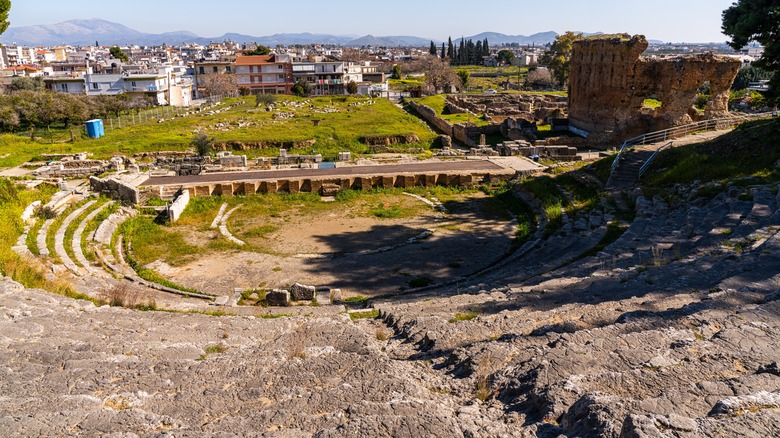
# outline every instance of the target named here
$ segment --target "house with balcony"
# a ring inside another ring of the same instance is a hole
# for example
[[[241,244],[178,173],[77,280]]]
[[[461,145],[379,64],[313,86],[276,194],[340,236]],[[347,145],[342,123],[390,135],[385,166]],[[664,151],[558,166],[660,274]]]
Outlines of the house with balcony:
[[[346,86],[345,75],[347,71],[343,62],[332,61],[330,62],[297,62],[292,64],[293,82],[297,82],[300,78],[310,84],[313,95],[342,95],[346,93]]]
[[[203,98],[207,97],[205,94],[205,86],[207,79],[210,75],[215,75],[224,74],[231,75],[235,73],[235,56],[226,56],[218,60],[209,60],[207,59],[194,62],[194,77],[196,98]]]
[[[290,94],[294,83],[291,59],[289,55],[273,54],[269,55],[255,55],[251,56],[241,55],[237,56],[235,64],[235,73],[238,86],[245,89],[254,94]]]
[[[189,106],[191,102],[192,80],[179,74],[171,67],[156,71],[142,72],[126,72],[114,74],[94,74],[90,72],[86,74],[69,74],[51,75],[43,78],[47,88],[54,91],[93,96],[126,94],[132,96],[151,98],[155,105]]]

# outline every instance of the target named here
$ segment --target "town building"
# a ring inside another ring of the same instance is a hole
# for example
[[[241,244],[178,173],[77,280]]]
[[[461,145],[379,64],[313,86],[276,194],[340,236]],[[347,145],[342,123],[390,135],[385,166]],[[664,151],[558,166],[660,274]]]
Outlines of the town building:
[[[250,56],[240,55],[236,57],[235,71],[238,87],[247,89],[251,94],[290,94],[294,83],[292,63],[289,55],[270,54],[272,55],[256,55]]]

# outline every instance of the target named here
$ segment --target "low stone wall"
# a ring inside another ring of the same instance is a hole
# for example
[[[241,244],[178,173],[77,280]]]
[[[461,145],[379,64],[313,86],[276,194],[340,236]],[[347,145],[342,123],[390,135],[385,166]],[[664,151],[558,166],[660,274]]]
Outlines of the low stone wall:
[[[90,178],[90,189],[94,192],[103,194],[115,200],[134,205],[140,203],[140,194],[138,189],[114,178],[102,179],[92,176]]]
[[[189,202],[190,198],[190,192],[187,190],[183,190],[182,192],[174,201],[168,208],[167,212],[169,221],[172,223],[177,221],[183,212],[186,208]]]
[[[482,128],[460,124],[454,125],[445,120],[440,118],[434,110],[427,106],[410,101],[410,104],[423,118],[445,134],[450,136],[459,142],[469,147],[477,147],[479,144],[469,137],[470,134],[478,136],[481,132],[476,132],[475,129],[479,130]]]
[[[375,176],[332,177],[319,179],[305,178],[223,182],[219,183],[201,183],[185,184],[180,187],[191,196],[220,196],[243,195],[258,193],[290,193],[309,192],[320,193],[323,187],[336,187],[342,190],[370,190],[374,188],[407,188],[421,186],[470,186],[507,181],[514,177],[515,173],[511,171],[500,171],[493,173],[468,173],[456,174],[440,173],[406,174]],[[161,185],[154,188],[162,196],[169,191],[168,186]]]

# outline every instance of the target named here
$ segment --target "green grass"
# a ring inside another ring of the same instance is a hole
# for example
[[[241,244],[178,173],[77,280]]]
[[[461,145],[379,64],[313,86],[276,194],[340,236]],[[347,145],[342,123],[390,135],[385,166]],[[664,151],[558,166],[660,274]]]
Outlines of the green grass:
[[[645,107],[653,109],[658,108],[662,106],[662,102],[656,99],[649,98],[644,100],[643,105]]]
[[[428,148],[436,136],[416,118],[404,112],[387,99],[377,99],[370,105],[354,105],[367,102],[369,98],[356,96],[308,98],[302,108],[284,107],[288,102],[301,103],[303,99],[280,95],[278,104],[283,112],[295,113],[295,117],[287,120],[274,120],[273,113],[255,109],[254,98],[249,97],[226,100],[219,108],[236,105],[227,111],[213,115],[199,114],[169,119],[160,125],[155,117],[146,122],[113,130],[107,128],[106,136],[99,139],[89,139],[81,135],[75,142],[59,142],[70,136],[65,129],[51,131],[56,138],[52,143],[48,137],[30,140],[29,133],[0,134],[0,167],[12,167],[45,153],[62,153],[69,154],[84,151],[93,153],[95,158],[108,158],[114,155],[132,155],[139,152],[166,150],[189,150],[193,131],[200,129],[205,130],[221,144],[263,145],[264,149],[255,149],[245,152],[252,156],[272,156],[277,154],[280,146],[301,144],[290,149],[290,153],[321,153],[330,157],[345,149],[359,154],[368,152],[370,148],[360,142],[359,138],[372,135],[417,135],[421,143],[407,146]],[[336,109],[337,113],[322,113],[325,107]],[[217,128],[219,123],[225,123],[230,128]],[[314,145],[302,143],[314,139]],[[319,120],[318,126],[314,126],[313,119]]]
[[[49,257],[56,263],[62,263],[55,249],[55,238],[56,234],[65,220],[71,213],[90,201],[89,199],[84,199],[76,203],[71,205],[63,211],[60,215],[56,217],[47,230],[46,241],[46,246],[49,251]]]
[[[278,227],[270,224],[266,224],[256,227],[252,228],[242,233],[241,236],[245,238],[267,238],[267,235],[272,233],[278,230]]]
[[[139,264],[144,265],[152,262],[164,255],[166,262],[174,266],[183,265],[200,252],[198,247],[186,243],[180,234],[168,230],[170,227],[154,223],[152,218],[147,216],[138,216],[123,223],[121,229],[127,243],[132,242],[134,257]]]
[[[404,216],[404,210],[400,207],[396,205],[388,208],[383,204],[380,203],[375,206],[371,208],[371,214],[376,217],[382,219],[399,218]]]
[[[499,209],[500,213],[495,214],[506,214],[507,210],[514,217],[518,224],[513,244],[515,248],[519,248],[536,230],[538,223],[538,219],[529,205],[517,198],[512,192],[510,187],[505,184],[495,188],[482,187],[483,192],[491,196],[490,199],[494,205],[491,208],[491,210]]]
[[[486,126],[490,124],[488,122],[470,113],[452,114],[448,114],[446,111],[446,95],[435,95],[417,99],[414,100],[419,104],[426,105],[435,111],[439,116],[441,118],[453,124],[466,123],[472,123],[478,126]]]
[[[375,309],[365,311],[357,312],[353,312],[349,313],[350,319],[354,321],[361,319],[375,319],[379,317],[379,310]]]
[[[467,312],[455,313],[454,317],[447,321],[450,323],[455,323],[463,321],[468,321],[474,319],[478,316],[478,313],[474,311],[469,311]]]
[[[65,231],[64,240],[64,244],[65,250],[68,255],[75,264],[82,265],[77,259],[72,245],[74,233],[86,216],[110,200],[104,197],[101,197],[90,207],[72,221]],[[82,248],[83,253],[84,244],[83,239],[79,244]],[[82,235],[82,240],[86,234],[86,233]]]
[[[358,295],[358,296],[349,297],[344,299],[343,298],[343,302],[348,303],[362,303],[367,302],[368,298],[367,297]]]
[[[780,181],[780,173],[774,164],[780,159],[780,149],[776,146],[780,141],[780,124],[772,123],[763,120],[745,123],[733,131],[709,142],[683,146],[666,150],[657,156],[651,168],[642,178],[643,185],[654,187],[665,187],[679,183],[689,183],[695,180],[724,183],[736,179],[748,177],[756,178],[754,182],[765,183]]]
[[[48,185],[42,185],[38,189],[28,190],[15,186],[13,181],[6,179],[0,179],[0,273],[11,278],[28,288],[42,289],[72,298],[91,301],[97,305],[104,304],[100,301],[77,291],[68,282],[49,280],[39,264],[21,257],[11,249],[23,231],[24,227],[20,217],[24,209],[33,201],[40,200],[45,204],[58,189]]]
[[[100,225],[103,222],[112,214],[119,210],[121,206],[117,203],[113,203],[102,210],[98,215],[88,222],[85,228],[81,244],[83,253],[88,261],[96,261],[97,258],[94,252],[90,248],[88,238]]]

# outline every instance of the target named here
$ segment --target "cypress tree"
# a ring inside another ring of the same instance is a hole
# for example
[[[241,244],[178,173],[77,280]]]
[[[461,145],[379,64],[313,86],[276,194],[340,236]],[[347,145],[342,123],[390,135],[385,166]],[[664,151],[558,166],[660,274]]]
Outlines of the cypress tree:
[[[454,47],[452,43],[451,37],[448,37],[448,42],[447,57],[452,61],[456,60],[455,59],[455,53]]]
[[[435,44],[432,40],[430,43],[429,53],[432,55],[437,55],[437,49]]]
[[[446,53],[445,44],[443,41],[442,44],[440,56],[442,60],[443,59],[446,57]]]

